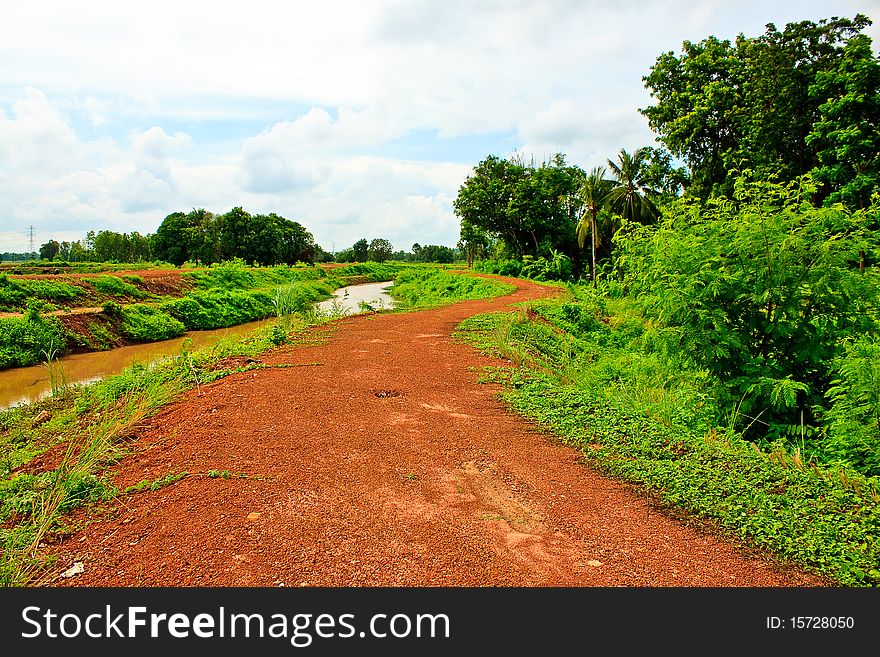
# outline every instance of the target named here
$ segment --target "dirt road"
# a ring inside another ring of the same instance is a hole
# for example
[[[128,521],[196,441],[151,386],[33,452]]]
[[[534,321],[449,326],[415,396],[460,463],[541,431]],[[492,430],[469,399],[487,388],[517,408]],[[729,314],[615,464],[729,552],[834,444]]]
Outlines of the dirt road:
[[[192,391],[152,420],[137,442],[137,453],[115,466],[120,487],[182,471],[197,473],[161,490],[123,497],[116,514],[93,521],[59,547],[58,573],[80,560],[84,573],[53,584],[81,586],[486,586],[793,586],[822,584],[820,580],[744,554],[724,542],[664,515],[623,485],[598,475],[580,463],[577,451],[557,444],[525,421],[504,411],[495,397],[497,386],[477,384],[480,367],[498,363],[450,340],[450,332],[463,318],[547,294],[548,289],[516,280],[518,292],[505,298],[461,303],[438,310],[348,318],[314,331],[328,339],[324,346],[286,347],[264,355],[263,362],[303,365],[241,373]],[[205,477],[209,470],[245,473],[249,478]]]

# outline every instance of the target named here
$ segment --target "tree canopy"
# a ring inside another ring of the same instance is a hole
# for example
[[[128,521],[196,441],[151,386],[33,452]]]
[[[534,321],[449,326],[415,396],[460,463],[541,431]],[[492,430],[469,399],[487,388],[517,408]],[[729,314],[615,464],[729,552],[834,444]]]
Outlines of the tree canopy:
[[[193,209],[190,213],[177,212],[169,214],[158,228],[153,240],[153,248],[155,256],[179,266],[188,261],[196,261],[205,264],[237,258],[260,265],[293,264],[298,262],[313,263],[316,255],[316,246],[312,235],[300,223],[283,218],[275,213],[251,215],[240,207],[236,207],[224,214],[216,215],[203,209]]]
[[[476,165],[472,173],[461,186],[453,205],[456,215],[460,217],[462,241],[466,249],[475,247],[491,239],[501,241],[510,256],[550,257],[554,249],[571,258],[578,258],[576,227],[579,216],[579,208],[576,193],[584,174],[583,169],[566,164],[564,155],[558,154],[539,166],[527,164],[516,158],[503,159],[492,154]]]
[[[705,199],[713,195],[733,196],[733,177],[727,173],[753,170],[766,179],[787,181],[814,170],[826,186],[816,191],[819,195],[858,204],[866,203],[864,191],[877,176],[877,58],[870,46],[870,39],[861,33],[872,21],[860,14],[851,19],[834,17],[826,20],[789,23],[781,32],[771,23],[762,36],[751,38],[740,34],[734,43],[711,36],[697,43],[684,41],[681,54],[662,53],[643,80],[656,103],[640,110],[669,152],[685,161],[691,174],[690,194]],[[849,192],[839,193],[839,188],[849,185]]]

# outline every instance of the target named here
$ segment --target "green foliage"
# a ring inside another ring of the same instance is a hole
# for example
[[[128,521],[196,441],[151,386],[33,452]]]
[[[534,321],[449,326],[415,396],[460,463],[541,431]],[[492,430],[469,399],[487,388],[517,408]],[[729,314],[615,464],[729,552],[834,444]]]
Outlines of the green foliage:
[[[851,204],[850,208],[865,207],[877,175],[877,58],[866,35],[858,34],[872,23],[867,17],[858,14],[852,19],[836,18],[787,24],[782,32],[769,23],[764,34],[753,38],[740,34],[734,43],[711,36],[697,43],[684,41],[680,55],[670,52],[660,55],[643,81],[657,103],[641,110],[670,152],[687,163],[691,175],[690,194],[705,199],[714,195],[733,195],[733,171],[753,170],[763,179],[792,180],[811,171],[818,162],[817,177],[829,185],[821,194]]]
[[[274,313],[272,298],[268,293],[259,291],[230,291],[228,292],[200,292],[161,304],[160,309],[182,322],[187,330],[200,330],[221,328],[269,317]]]
[[[153,250],[157,257],[179,266],[188,261],[209,265],[213,263],[238,258],[244,261],[265,266],[314,262],[317,248],[312,235],[298,222],[288,220],[274,213],[252,215],[237,206],[225,214],[217,216],[203,209],[195,209],[188,213],[176,212],[169,214],[159,227],[152,241]]]
[[[375,262],[384,262],[390,258],[393,252],[393,246],[387,239],[381,238],[376,238],[370,242],[368,250],[368,260]]]
[[[552,250],[550,258],[540,257],[536,259],[529,256],[523,256],[522,268],[520,276],[540,281],[547,281],[551,280],[564,281],[571,279],[573,266],[570,258],[559,252]]]
[[[473,172],[461,186],[453,205],[456,215],[460,217],[462,242],[472,257],[479,244],[487,245],[489,238],[501,241],[510,254],[518,258],[524,255],[549,257],[552,248],[573,259],[578,257],[575,229],[579,212],[576,206],[576,192],[584,173],[577,167],[564,164],[564,155],[558,154],[540,166],[528,165],[515,159],[505,160],[491,155],[476,165]]]
[[[284,265],[272,267],[249,268],[240,258],[220,263],[216,263],[208,269],[183,273],[186,278],[192,279],[198,289],[207,290],[248,290],[256,288],[265,288],[292,282],[320,280],[325,277],[324,271],[317,267],[291,267]]]
[[[474,271],[513,277],[520,277],[523,266],[523,261],[518,259],[491,259],[487,260],[478,260],[474,262],[473,267]]]
[[[44,352],[53,348],[62,349],[67,343],[66,333],[57,318],[34,316],[0,318],[0,368],[17,367],[33,365],[42,361]]]
[[[818,119],[805,139],[807,145],[815,149],[819,164],[814,173],[817,180],[826,185],[822,191],[826,204],[841,203],[853,208],[868,207],[876,190],[880,176],[880,62],[872,50],[870,38],[860,33],[849,40],[836,67],[817,73],[814,83],[809,87],[809,95],[820,101]]]
[[[513,291],[513,286],[493,280],[451,273],[438,269],[422,267],[403,271],[396,276],[390,294],[394,300],[396,309],[412,309],[432,307],[466,299],[475,299],[495,297]]]
[[[832,362],[832,384],[825,393],[831,406],[824,416],[828,436],[820,443],[825,461],[851,464],[861,472],[880,477],[880,338],[876,335],[858,337],[847,341],[844,352]]]
[[[412,260],[416,262],[433,263],[452,263],[456,261],[458,254],[455,249],[449,247],[444,245],[419,245],[417,242],[412,248],[413,255]]]
[[[639,148],[631,153],[621,148],[616,162],[609,159],[607,162],[612,185],[603,202],[618,216],[627,221],[634,221],[640,223],[647,223],[657,217],[659,212],[653,200],[660,193],[649,186],[645,176],[652,152],[646,148]]]
[[[665,352],[689,360],[726,381],[731,401],[741,400],[742,421],[752,421],[760,415],[763,423],[784,426],[800,422],[799,409],[808,409],[821,400],[828,384],[830,362],[838,354],[841,337],[877,331],[876,300],[880,292],[876,277],[858,272],[859,251],[877,249],[876,233],[871,230],[877,211],[852,213],[842,207],[816,208],[805,201],[814,191],[808,179],[784,185],[738,179],[734,202],[716,200],[703,207],[685,200],[674,205],[657,227],[627,227],[618,237],[617,271],[626,293],[637,300],[645,316],[655,321],[657,344],[665,344]]]
[[[504,384],[502,397],[511,409],[555,432],[564,441],[579,448],[593,467],[639,486],[664,505],[704,518],[722,531],[848,586],[880,585],[880,503],[876,481],[852,472],[806,465],[797,451],[790,457],[778,450],[763,452],[737,434],[717,425],[724,414],[717,397],[724,389],[717,377],[690,364],[686,353],[671,354],[656,350],[669,345],[658,339],[655,321],[641,316],[632,299],[612,299],[601,290],[569,285],[562,298],[532,303],[522,311],[477,316],[464,321],[455,329],[457,338],[474,345],[486,353],[507,359],[509,366],[489,370],[487,379]],[[787,404],[798,387],[785,384],[774,386],[779,404]],[[867,400],[874,400],[874,378],[859,379]],[[850,358],[875,358],[873,343],[868,351],[853,353]],[[866,402],[866,417],[870,417],[873,401]],[[865,363],[854,368],[864,374]]]
[[[169,339],[182,335],[186,329],[183,323],[173,317],[168,313],[154,307],[142,304],[125,305],[119,312],[121,317],[120,331],[123,336],[135,342],[150,342]]]
[[[58,303],[73,302],[84,293],[82,288],[64,282],[41,280],[43,279],[11,279],[5,274],[0,274],[0,308],[9,311],[20,311],[26,307],[28,300],[33,299]]]
[[[125,297],[141,299],[147,295],[142,291],[130,283],[117,276],[105,275],[97,278],[92,281],[95,288],[99,293],[112,296]]]

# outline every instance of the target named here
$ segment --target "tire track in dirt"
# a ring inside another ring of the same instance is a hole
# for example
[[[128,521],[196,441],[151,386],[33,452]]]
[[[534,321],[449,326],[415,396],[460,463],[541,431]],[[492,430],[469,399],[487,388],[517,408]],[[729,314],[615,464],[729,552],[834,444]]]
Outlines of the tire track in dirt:
[[[167,488],[122,498],[117,512],[97,517],[57,548],[59,573],[76,561],[84,562],[84,574],[54,583],[63,586],[607,586],[816,586],[822,580],[743,553],[725,542],[664,515],[621,483],[604,478],[581,464],[578,452],[540,433],[533,425],[505,411],[495,397],[498,386],[477,384],[480,368],[497,362],[449,339],[453,328],[466,317],[553,293],[550,289],[514,279],[516,293],[494,300],[469,301],[430,311],[348,317],[312,331],[327,344],[274,350],[261,357],[266,364],[311,364],[307,367],[271,368],[237,374],[192,391],[151,420],[135,444],[135,453],[116,465],[115,483],[122,487],[175,472],[206,473],[211,469],[245,473],[249,478],[188,477]]]

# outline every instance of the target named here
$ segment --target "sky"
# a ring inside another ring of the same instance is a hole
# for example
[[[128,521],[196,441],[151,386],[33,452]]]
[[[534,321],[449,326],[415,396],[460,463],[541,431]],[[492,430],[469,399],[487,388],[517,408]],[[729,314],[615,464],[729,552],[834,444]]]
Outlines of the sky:
[[[880,22],[880,0],[851,1],[654,0],[464,0],[180,1],[0,1],[0,251],[28,252],[31,226],[35,248],[44,242],[82,239],[88,230],[153,233],[170,212],[203,208],[219,214],[239,205],[253,214],[273,212],[304,225],[326,251],[340,251],[362,238],[384,238],[406,252],[414,243],[456,245],[460,227],[451,205],[472,167],[487,156],[520,154],[539,163],[558,152],[585,169],[612,159],[620,150],[655,144],[655,136],[638,110],[653,103],[641,80],[662,52],[680,53],[682,41],[761,35],[766,25],[861,14]],[[879,47],[880,25],[866,31]]]

